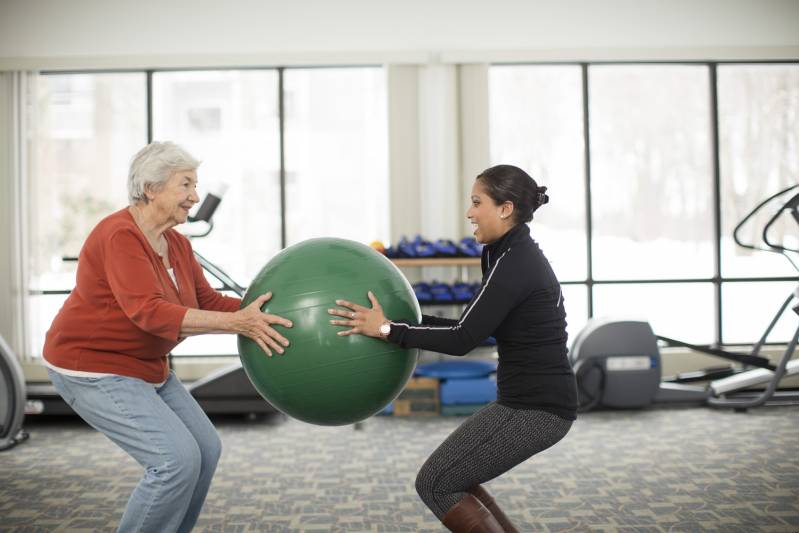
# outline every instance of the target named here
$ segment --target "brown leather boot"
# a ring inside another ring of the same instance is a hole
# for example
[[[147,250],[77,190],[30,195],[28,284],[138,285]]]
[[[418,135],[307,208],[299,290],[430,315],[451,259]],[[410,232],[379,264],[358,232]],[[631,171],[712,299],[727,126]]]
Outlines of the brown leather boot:
[[[519,531],[496,503],[494,499],[486,489],[481,485],[477,485],[469,490],[493,515],[506,533],[519,533]]]
[[[504,533],[503,529],[488,509],[473,494],[468,494],[449,509],[441,522],[453,533]]]

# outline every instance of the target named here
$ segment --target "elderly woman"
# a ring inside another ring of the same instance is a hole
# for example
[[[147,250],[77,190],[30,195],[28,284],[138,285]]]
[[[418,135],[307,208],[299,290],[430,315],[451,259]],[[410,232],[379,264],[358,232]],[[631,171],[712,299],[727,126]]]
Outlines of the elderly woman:
[[[132,160],[128,180],[129,206],[106,217],[91,231],[79,255],[76,285],[47,333],[43,356],[55,389],[84,420],[116,443],[144,467],[144,475],[130,497],[118,531],[189,532],[199,516],[222,450],[216,429],[187,390],[168,367],[166,355],[186,336],[208,333],[238,333],[255,340],[268,355],[283,354],[288,341],[270,326],[274,324],[291,327],[289,320],[261,312],[261,306],[272,297],[269,291],[241,310],[239,299],[218,294],[207,282],[187,239],[172,228],[187,221],[189,209],[199,201],[196,191],[198,161],[176,144],[155,142],[142,149]]]

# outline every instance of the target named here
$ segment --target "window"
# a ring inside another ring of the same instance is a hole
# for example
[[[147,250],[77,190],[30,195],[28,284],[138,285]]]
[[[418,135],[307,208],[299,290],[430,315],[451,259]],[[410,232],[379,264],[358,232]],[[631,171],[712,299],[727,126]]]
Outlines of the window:
[[[696,344],[710,344],[714,342],[714,289],[711,283],[632,283],[628,284],[602,284],[595,287],[594,315],[600,317],[630,318],[648,321],[657,334]]]
[[[607,280],[711,277],[713,273],[713,203],[709,84],[708,68],[704,66],[683,66],[609,65],[590,67],[591,181],[593,225],[593,272],[596,279]]]
[[[783,65],[720,65],[718,70],[719,116],[719,143],[721,182],[722,256],[722,274],[726,277],[750,277],[795,276],[796,271],[785,258],[773,254],[748,250],[737,246],[732,239],[733,228],[749,211],[766,198],[799,181],[799,64]],[[799,232],[794,221],[785,215],[774,226],[768,237],[793,248],[799,248]],[[762,243],[762,231],[773,210],[764,209],[741,229],[740,237],[745,243]]]
[[[773,254],[746,250],[734,244],[731,232],[740,219],[766,197],[797,183],[799,172],[799,64],[694,64],[505,65],[489,68],[491,162],[514,162],[540,175],[551,191],[568,183],[569,206],[557,206],[558,194],[532,225],[561,281],[565,281],[571,338],[574,334],[575,312],[581,309],[593,316],[637,316],[651,322],[657,333],[696,343],[755,343],[790,291],[796,271],[788,261]],[[799,248],[799,232],[791,217],[783,216],[768,236],[786,247]],[[746,242],[759,241],[765,222],[775,211],[766,210],[746,226],[741,236]],[[768,341],[787,342],[795,329],[794,316],[785,316]],[[588,123],[589,168],[582,163],[583,123]],[[587,177],[591,181],[590,196],[580,192]],[[718,192],[714,178],[716,161],[721,179]],[[583,82],[587,88],[587,106],[580,97]],[[721,218],[721,235],[716,232],[716,213]],[[718,153],[714,152],[714,131],[718,131]],[[717,191],[722,203],[714,205]],[[717,109],[712,108],[716,89]],[[591,220],[583,222],[590,208]]]
[[[388,190],[387,119],[385,74],[381,68],[354,68],[338,69],[319,68],[315,69],[293,69],[285,71],[286,155],[286,191],[287,245],[315,237],[332,236],[368,243],[375,240],[388,241]]]
[[[205,237],[192,239],[194,248],[244,287],[281,248],[284,233],[288,244],[325,234],[367,242],[388,237],[388,178],[385,80],[382,67],[360,68],[290,69],[266,69],[151,72],[150,81],[151,107],[148,111],[148,73],[119,73],[48,74],[37,76],[30,97],[30,145],[29,224],[31,244],[28,330],[32,354],[39,356],[45,333],[74,283],[75,262],[63,258],[76,257],[87,235],[101,218],[127,205],[127,173],[131,157],[148,142],[148,130],[155,140],[171,140],[181,145],[203,162],[198,170],[200,197],[209,191],[224,197],[214,217],[213,231]],[[236,354],[235,335],[190,338],[176,349],[175,355]],[[194,236],[208,229],[204,223],[182,225],[176,229]],[[281,90],[285,101],[282,117],[279,103]],[[287,198],[287,209],[281,209],[281,195]],[[281,169],[281,155],[289,164]]]
[[[566,314],[567,330],[568,338],[572,341],[585,325],[589,316],[588,307],[588,294],[587,287],[583,284],[563,284],[562,289]]]
[[[28,330],[31,353],[40,354],[45,334],[66,296],[62,294],[40,294],[44,292],[72,289],[76,263],[68,259],[77,256],[88,233],[103,217],[127,205],[127,173],[131,156],[147,142],[146,77],[143,73],[105,73],[101,74],[60,74],[35,77],[29,95],[29,116],[32,127],[29,137],[28,226],[31,243],[28,268],[29,286],[33,294],[29,301]]]
[[[225,70],[219,71],[158,72],[153,74],[153,134],[155,140],[171,140],[183,146],[203,162],[198,170],[198,189],[201,199],[210,191],[223,199],[213,217],[214,229],[205,237],[193,239],[192,245],[196,251],[218,266],[244,287],[281,248],[280,171],[280,131],[278,74],[276,70]],[[173,355],[235,354],[237,350],[235,335],[215,335],[189,338],[174,349]],[[205,223],[181,225],[179,230],[188,235],[197,235],[205,229]]]
[[[775,282],[745,282],[723,283],[722,288],[722,300],[724,305],[723,324],[726,343],[750,343],[759,340],[776,315],[784,301],[797,287],[796,282]],[[786,343],[792,339],[797,327],[797,316],[789,308],[780,318],[767,339],[768,342],[779,342]],[[757,301],[757,306],[751,303]]]
[[[265,263],[281,249],[280,168],[280,131],[278,74],[276,70],[157,72],[153,74],[153,140],[171,140],[183,146],[202,162],[198,170],[198,190],[201,200],[209,191],[223,198],[214,217],[214,227],[209,236],[192,240],[192,246],[202,255],[219,266],[240,284],[245,285],[258,273]],[[205,229],[204,223],[198,223],[201,227],[192,228],[190,223],[177,228],[187,234],[196,234]]]
[[[527,171],[539,185],[548,187],[550,202],[536,214],[530,232],[540,244],[560,280],[585,280],[587,275],[584,147],[581,69],[576,66],[497,66],[490,69],[489,81],[490,127],[490,155],[492,164],[513,164]]]

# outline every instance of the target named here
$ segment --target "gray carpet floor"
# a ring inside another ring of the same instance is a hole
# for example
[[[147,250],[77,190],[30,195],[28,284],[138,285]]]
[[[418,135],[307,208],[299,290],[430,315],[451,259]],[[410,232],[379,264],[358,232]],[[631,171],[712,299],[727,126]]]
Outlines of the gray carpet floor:
[[[523,532],[799,532],[799,406],[766,407],[744,413],[704,408],[656,408],[638,411],[595,412],[583,415],[562,442],[487,485]],[[436,532],[445,531],[414,493],[415,473],[427,456],[463,419],[374,417],[361,427],[317,427],[277,416],[253,421],[215,417],[225,450],[196,532]],[[108,440],[75,418],[27,420],[30,440],[0,455],[0,531],[27,532],[73,531],[78,532],[112,531],[141,472],[137,464]]]

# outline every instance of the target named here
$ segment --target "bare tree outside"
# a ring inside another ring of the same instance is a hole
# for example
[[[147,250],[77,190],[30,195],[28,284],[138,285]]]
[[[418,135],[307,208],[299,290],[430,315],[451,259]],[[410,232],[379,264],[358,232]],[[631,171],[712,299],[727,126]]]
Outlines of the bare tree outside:
[[[715,274],[713,117],[709,64],[609,64],[588,66],[592,229],[592,258],[594,315],[637,316],[651,321],[657,332],[697,342],[714,342],[717,306],[712,278]],[[718,122],[721,182],[722,342],[754,342],[787,292],[796,288],[785,282],[767,281],[767,277],[796,275],[789,263],[775,254],[747,251],[732,243],[732,228],[754,205],[781,189],[799,183],[799,65],[718,65]],[[572,164],[585,153],[581,127],[574,126],[582,120],[578,65],[505,65],[490,67],[491,161],[513,160],[561,187],[571,183],[572,209],[552,210],[552,216],[539,221],[539,234],[556,241],[554,258],[570,265],[565,271],[576,274],[575,265],[584,260],[584,208],[575,208],[584,167]],[[799,231],[791,218],[785,216],[768,236],[786,246],[799,247]],[[752,220],[742,237],[758,240],[770,211]],[[770,341],[785,340],[796,325],[780,323]],[[765,279],[760,282],[735,282],[736,275]],[[642,283],[601,284],[616,279]],[[689,278],[708,279],[704,282],[680,283]],[[668,283],[643,283],[647,278]]]
[[[708,68],[701,65],[602,65],[589,68],[589,101],[592,173],[592,204],[595,250],[594,272],[598,279],[695,278],[712,276],[713,208],[711,130]]]
[[[732,240],[732,233],[735,226],[755,205],[781,190],[799,183],[799,65],[722,65],[718,69],[720,164],[722,183],[721,209],[723,230],[723,254],[722,271],[725,276],[774,276],[795,274],[789,263],[781,257],[736,246]],[[788,217],[782,217],[769,234],[769,238],[795,248],[799,245],[799,227]],[[763,210],[744,226],[740,234],[745,242],[758,243],[767,220],[774,214],[774,210]]]

